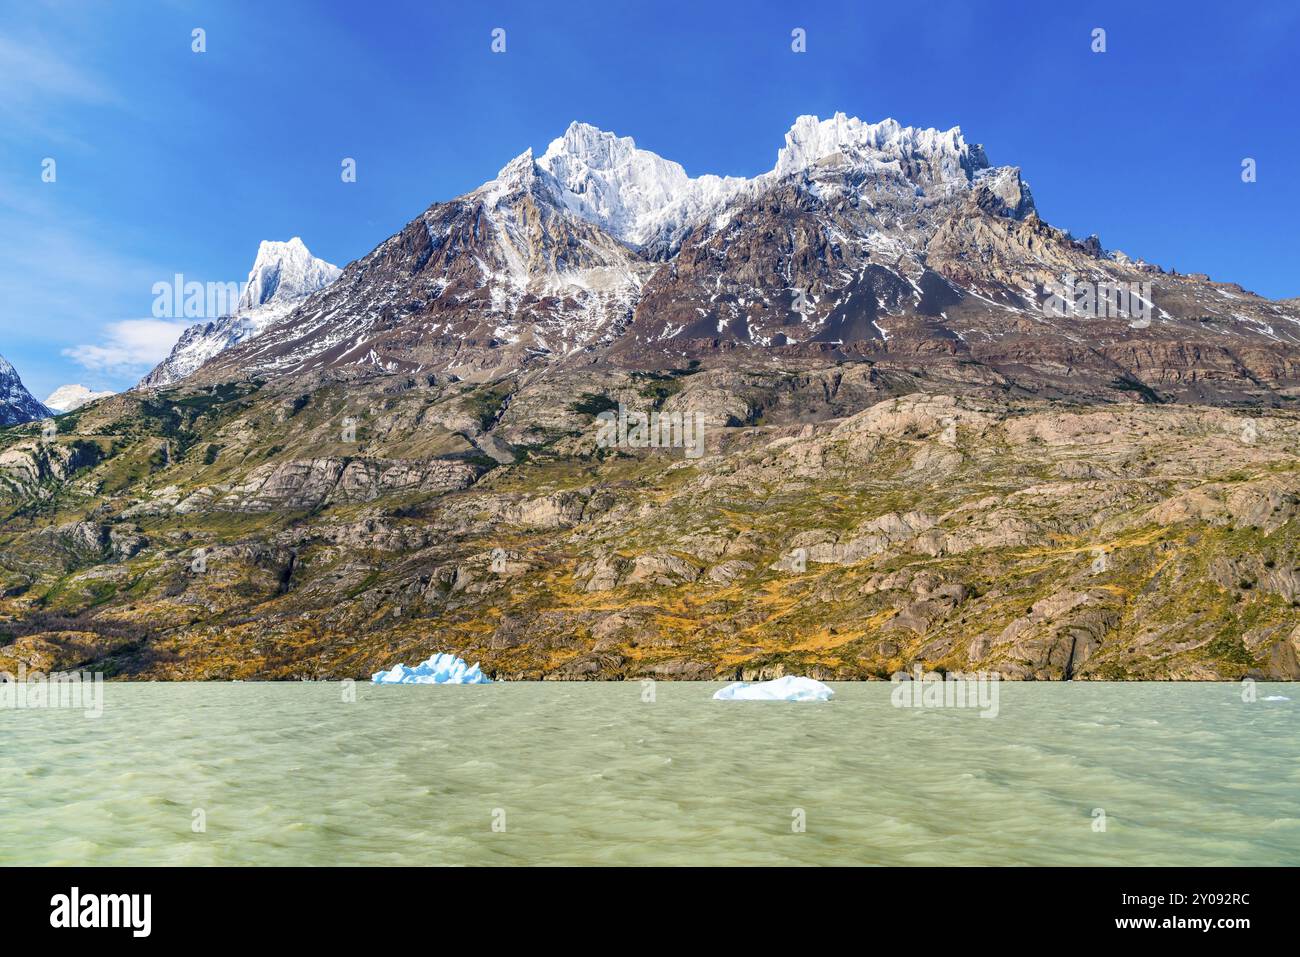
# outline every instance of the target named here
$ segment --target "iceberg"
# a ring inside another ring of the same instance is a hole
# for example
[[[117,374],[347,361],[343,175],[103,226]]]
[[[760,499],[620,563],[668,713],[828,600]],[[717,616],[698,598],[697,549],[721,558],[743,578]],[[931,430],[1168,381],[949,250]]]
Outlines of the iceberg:
[[[376,684],[483,684],[492,682],[481,672],[478,662],[469,667],[463,659],[451,654],[438,653],[412,668],[400,663],[389,670],[373,673],[372,682]]]
[[[799,676],[786,676],[774,680],[757,683],[735,682],[713,694],[713,700],[793,701],[826,701],[834,697],[834,691],[824,684],[813,679]]]

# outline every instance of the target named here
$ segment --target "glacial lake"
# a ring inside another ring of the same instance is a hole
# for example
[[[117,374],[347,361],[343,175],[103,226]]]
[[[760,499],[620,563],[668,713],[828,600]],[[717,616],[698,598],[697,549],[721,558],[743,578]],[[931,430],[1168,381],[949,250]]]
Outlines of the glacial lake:
[[[100,718],[72,710],[0,710],[0,863],[94,865],[682,864],[899,865],[1294,865],[1300,863],[1300,698],[1295,685],[1261,683],[1249,704],[1236,684],[1002,683],[997,718],[981,718],[979,710],[895,708],[889,683],[835,683],[836,699],[828,703],[714,702],[717,684],[658,682],[649,701],[641,683],[503,683],[480,686],[356,686],[354,702],[339,683],[107,684]]]

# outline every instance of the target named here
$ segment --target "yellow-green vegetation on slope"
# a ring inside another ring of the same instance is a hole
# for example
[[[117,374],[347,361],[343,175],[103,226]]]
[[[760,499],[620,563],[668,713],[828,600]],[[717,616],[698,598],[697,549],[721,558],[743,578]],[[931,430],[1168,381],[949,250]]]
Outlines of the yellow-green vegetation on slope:
[[[0,430],[0,669],[95,667],[126,679],[360,677],[396,662],[453,650],[501,678],[766,677],[796,671],[824,678],[879,678],[916,663],[943,670],[995,669],[1012,678],[1144,679],[1300,678],[1300,416],[1286,411],[1155,405],[1076,406],[987,395],[857,395],[830,406],[825,377],[758,371],[730,375],[691,368],[658,374],[588,371],[475,385],[408,376],[305,379],[123,394],[63,416],[52,440],[37,425]],[[689,459],[681,449],[596,448],[591,418],[621,401],[659,412],[704,415],[707,454]]]

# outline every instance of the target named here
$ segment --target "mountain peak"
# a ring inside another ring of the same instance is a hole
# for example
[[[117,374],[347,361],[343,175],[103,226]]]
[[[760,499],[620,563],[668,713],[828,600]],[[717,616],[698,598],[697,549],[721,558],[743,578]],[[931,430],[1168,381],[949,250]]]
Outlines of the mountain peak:
[[[896,167],[901,171],[915,170],[919,164],[929,168],[922,176],[934,182],[969,182],[975,171],[988,166],[982,147],[967,145],[959,126],[946,130],[905,126],[890,117],[872,124],[839,112],[824,121],[814,115],[800,115],[785,136],[785,146],[779,151],[774,173],[784,175],[815,166],[840,162],[870,168]]]
[[[639,151],[632,137],[621,137],[587,123],[573,121],[562,135],[551,142],[541,159],[541,165],[548,170],[558,162],[560,157],[570,157],[593,169],[604,170],[613,170],[624,164],[632,162],[640,152],[680,171],[683,178],[685,173],[678,164],[667,161],[648,151]]]
[[[299,299],[329,283],[342,272],[339,268],[323,260],[313,257],[299,236],[286,241],[265,240],[260,243],[255,261],[249,274],[247,287],[241,296],[238,309],[241,313],[263,306],[285,303]]]
[[[514,178],[524,171],[531,171],[534,161],[534,153],[530,146],[525,151],[514,158],[498,172],[496,180],[504,180]]]
[[[535,165],[547,178],[561,204],[580,217],[597,224],[625,242],[641,247],[681,229],[688,219],[706,207],[724,200],[744,185],[745,179],[707,175],[692,179],[680,164],[638,147],[632,137],[622,137],[584,122],[572,122],[562,136],[552,141]]]
[[[260,263],[283,260],[287,258],[300,258],[304,256],[310,257],[310,253],[302,239],[297,235],[286,241],[264,240],[260,242],[255,260],[254,269]]]

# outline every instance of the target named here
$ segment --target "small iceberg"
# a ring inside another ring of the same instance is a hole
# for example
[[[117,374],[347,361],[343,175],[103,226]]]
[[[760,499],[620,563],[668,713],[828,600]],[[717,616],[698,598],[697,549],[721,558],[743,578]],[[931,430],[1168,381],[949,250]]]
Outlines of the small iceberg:
[[[492,683],[482,673],[477,662],[471,667],[462,659],[452,654],[438,653],[412,668],[399,663],[390,670],[373,673],[372,682],[376,684],[477,684]]]
[[[824,684],[813,679],[799,676],[786,676],[774,680],[756,683],[735,682],[713,694],[713,700],[786,701],[828,701],[834,696],[834,691]]]
[[[1267,696],[1261,699],[1263,701],[1288,701],[1292,700],[1288,697],[1279,695],[1274,695],[1270,696]]]

